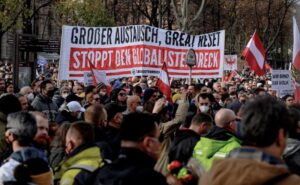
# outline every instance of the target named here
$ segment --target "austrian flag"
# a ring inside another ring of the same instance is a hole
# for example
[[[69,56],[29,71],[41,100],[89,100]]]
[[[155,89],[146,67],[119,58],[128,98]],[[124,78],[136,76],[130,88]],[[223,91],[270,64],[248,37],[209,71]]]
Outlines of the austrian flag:
[[[300,35],[299,31],[295,17],[293,19],[293,55],[292,72],[294,84],[294,94],[295,100],[298,104],[299,103],[300,97],[300,59]]]
[[[90,70],[91,70],[94,86],[97,86],[99,83],[103,83],[106,87],[106,91],[107,95],[109,95],[112,89],[112,88],[106,77],[106,75],[105,71],[96,69],[96,68],[89,59]]]
[[[258,35],[255,31],[252,37],[248,43],[245,49],[242,54],[243,57],[244,55],[246,62],[247,60],[248,64],[253,71],[255,71],[256,74],[260,76],[265,74],[265,50],[261,41]]]
[[[159,78],[156,85],[165,96],[169,103],[173,103],[172,100],[172,96],[169,80],[168,70],[167,69],[166,62],[164,62],[162,67],[161,70]]]

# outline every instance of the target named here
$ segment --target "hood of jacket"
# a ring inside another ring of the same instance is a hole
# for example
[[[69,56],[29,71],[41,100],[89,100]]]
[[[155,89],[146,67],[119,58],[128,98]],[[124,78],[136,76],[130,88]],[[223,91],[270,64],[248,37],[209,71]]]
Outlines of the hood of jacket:
[[[299,184],[300,178],[296,175],[292,175],[285,164],[280,160],[269,154],[263,152],[254,148],[243,147],[239,149],[234,150],[227,159],[215,160],[210,171],[202,177],[200,185],[207,185],[205,184],[214,185],[233,185],[245,185],[243,184],[252,185],[256,185],[275,184]]]
[[[81,165],[88,167],[90,171],[93,171],[103,165],[103,160],[102,160],[100,148],[98,146],[90,145],[81,145],[72,152],[65,160],[61,162],[57,168],[55,170],[55,179],[60,179],[62,176],[68,169],[75,168],[75,166],[83,166]]]
[[[222,160],[216,160],[213,164],[212,168],[207,174],[201,181],[201,185],[207,184],[214,185],[233,185],[231,184],[238,185],[242,185],[246,184],[253,185],[262,185],[274,178],[284,174],[288,174],[289,172],[287,168],[283,166],[277,166],[262,162],[256,161],[249,159],[226,159]]]
[[[219,140],[226,141],[233,137],[233,136],[237,138],[237,136],[233,133],[223,128],[222,128],[215,126],[211,128],[211,129],[207,135],[203,136],[214,140]]]
[[[286,157],[290,156],[294,154],[298,151],[300,150],[300,141],[295,139],[289,138],[287,140],[287,145],[284,151],[284,152],[283,156]]]
[[[189,138],[197,138],[198,140],[200,139],[200,135],[193,131],[194,130],[186,129],[180,129],[176,131],[175,134],[174,139],[173,141],[175,145],[176,145],[182,141]]]
[[[44,152],[41,152],[43,151],[37,149],[34,147],[26,147],[23,149],[12,153],[11,158],[21,163],[22,162],[23,162],[29,159],[37,158],[41,158],[45,160],[46,161],[48,161],[47,157]]]

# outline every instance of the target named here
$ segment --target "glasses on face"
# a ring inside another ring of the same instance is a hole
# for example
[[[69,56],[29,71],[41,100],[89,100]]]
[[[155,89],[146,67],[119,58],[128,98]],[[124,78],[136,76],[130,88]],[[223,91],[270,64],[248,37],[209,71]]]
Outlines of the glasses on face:
[[[126,96],[126,93],[120,93],[117,95],[122,96]]]
[[[287,101],[292,102],[290,101],[294,101],[294,99],[287,99]]]
[[[99,101],[101,99],[99,98],[94,98],[95,101]]]

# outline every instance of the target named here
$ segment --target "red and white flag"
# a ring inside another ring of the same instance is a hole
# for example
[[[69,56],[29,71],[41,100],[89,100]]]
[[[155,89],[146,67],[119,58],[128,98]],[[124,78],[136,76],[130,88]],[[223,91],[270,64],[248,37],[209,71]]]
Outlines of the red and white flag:
[[[90,60],[89,59],[89,63],[92,75],[94,85],[97,86],[100,82],[104,84],[106,87],[106,91],[108,96],[109,95],[112,89],[112,88],[106,77],[106,73],[105,71],[96,69],[96,67],[92,64]]]
[[[265,74],[265,50],[261,41],[257,33],[255,31],[252,37],[248,43],[245,49],[242,54],[242,56],[244,56],[250,67],[256,74],[260,76]]]
[[[166,97],[166,99],[167,99],[169,103],[173,103],[172,98],[172,94],[170,86],[169,77],[167,67],[165,61],[163,65],[164,66],[162,66],[159,78],[156,84],[157,86],[160,90]]]
[[[294,83],[294,97],[296,102],[298,103],[300,99],[300,83],[299,85],[300,77],[300,36],[299,31],[295,17],[293,17],[293,56],[292,71]]]
[[[272,67],[267,63],[265,63],[265,69],[269,71],[272,71]]]

